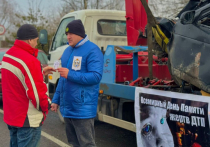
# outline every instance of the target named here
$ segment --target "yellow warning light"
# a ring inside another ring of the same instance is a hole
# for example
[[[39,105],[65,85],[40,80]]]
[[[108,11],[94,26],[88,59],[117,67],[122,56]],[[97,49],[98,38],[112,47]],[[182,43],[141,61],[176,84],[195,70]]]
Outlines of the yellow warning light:
[[[103,94],[103,90],[99,90],[99,94]]]
[[[48,78],[50,80],[54,79],[53,78],[52,75],[49,75]]]

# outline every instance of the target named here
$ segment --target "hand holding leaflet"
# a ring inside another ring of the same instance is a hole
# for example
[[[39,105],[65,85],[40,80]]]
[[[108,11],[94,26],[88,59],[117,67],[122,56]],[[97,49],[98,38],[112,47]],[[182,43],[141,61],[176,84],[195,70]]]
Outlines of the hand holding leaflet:
[[[54,63],[54,69],[58,69],[58,68],[60,65],[59,59],[58,61],[57,59]]]

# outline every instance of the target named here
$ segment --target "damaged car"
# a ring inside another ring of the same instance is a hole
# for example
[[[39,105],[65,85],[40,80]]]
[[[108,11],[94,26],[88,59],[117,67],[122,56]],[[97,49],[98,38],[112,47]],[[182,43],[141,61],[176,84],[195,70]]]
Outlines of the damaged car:
[[[192,85],[201,90],[205,92],[210,93],[210,80],[209,75],[210,67],[209,65],[210,49],[210,0],[190,0],[188,4],[183,8],[177,16],[178,19],[174,20],[170,20],[165,18],[156,18],[157,22],[156,26],[152,26],[153,38],[153,49],[159,57],[167,56],[169,60],[168,61],[168,67],[171,74],[177,85],[183,86],[187,83]]]

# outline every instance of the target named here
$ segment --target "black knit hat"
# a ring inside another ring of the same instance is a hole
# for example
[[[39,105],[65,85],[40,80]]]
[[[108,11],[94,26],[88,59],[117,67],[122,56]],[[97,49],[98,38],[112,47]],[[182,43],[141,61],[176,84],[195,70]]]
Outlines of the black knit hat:
[[[67,34],[68,33],[72,33],[82,37],[83,38],[85,38],[86,34],[85,36],[85,30],[83,25],[80,19],[76,20],[74,20],[69,23],[66,28],[65,33]]]
[[[38,33],[35,27],[29,24],[25,24],[23,25],[18,29],[17,34],[17,39],[20,40],[24,40],[33,39],[38,37]]]

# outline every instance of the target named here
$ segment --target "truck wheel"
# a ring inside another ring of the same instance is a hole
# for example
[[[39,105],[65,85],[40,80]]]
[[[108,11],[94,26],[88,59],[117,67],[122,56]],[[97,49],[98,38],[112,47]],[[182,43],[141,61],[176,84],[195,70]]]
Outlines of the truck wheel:
[[[58,114],[59,118],[62,123],[65,123],[64,118],[61,114],[60,110],[60,106],[58,109]]]

